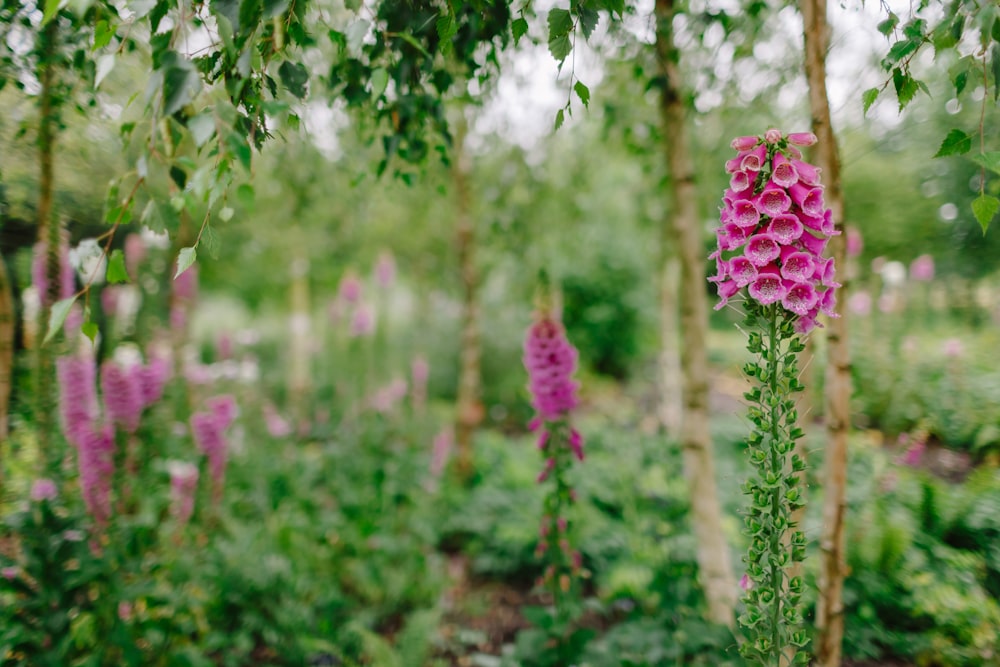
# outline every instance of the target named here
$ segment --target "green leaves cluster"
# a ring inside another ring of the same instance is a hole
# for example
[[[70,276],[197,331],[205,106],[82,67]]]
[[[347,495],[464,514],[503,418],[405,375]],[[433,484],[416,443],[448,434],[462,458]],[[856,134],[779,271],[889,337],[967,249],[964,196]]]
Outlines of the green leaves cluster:
[[[966,0],[935,4],[925,0],[916,6],[911,17],[905,23],[891,10],[877,29],[890,40],[890,47],[881,65],[891,75],[882,86],[869,89],[861,95],[865,114],[891,82],[901,111],[911,102],[920,90],[930,95],[927,86],[913,75],[911,65],[914,57],[927,45],[934,49],[936,61],[952,61],[948,73],[957,99],[968,93],[970,81],[974,90],[981,86],[983,90],[981,119],[978,130],[970,133],[955,128],[945,138],[935,157],[966,154],[972,150],[974,138],[979,137],[979,154],[972,158],[981,166],[980,195],[972,204],[972,210],[984,233],[1000,208],[1000,199],[987,192],[986,171],[997,171],[997,153],[986,152],[983,122],[990,97],[995,104],[1000,98],[1000,7],[995,3],[982,3]]]
[[[746,558],[748,584],[744,599],[747,611],[738,618],[749,638],[741,647],[741,654],[752,663],[767,667],[780,664],[787,647],[803,648],[807,642],[800,607],[804,585],[801,577],[788,577],[788,568],[805,559],[805,535],[792,520],[793,513],[804,505],[800,482],[805,463],[795,451],[795,441],[804,435],[796,424],[798,417],[793,395],[804,388],[798,381],[797,355],[805,348],[790,318],[786,318],[778,303],[763,307],[748,299],[746,325],[749,332],[748,349],[757,358],[743,369],[755,386],[744,395],[749,404],[748,416],[754,428],[747,440],[750,461],[756,470],[742,488],[750,500],[745,520],[750,546]],[[797,650],[795,662],[808,663],[808,653]]]

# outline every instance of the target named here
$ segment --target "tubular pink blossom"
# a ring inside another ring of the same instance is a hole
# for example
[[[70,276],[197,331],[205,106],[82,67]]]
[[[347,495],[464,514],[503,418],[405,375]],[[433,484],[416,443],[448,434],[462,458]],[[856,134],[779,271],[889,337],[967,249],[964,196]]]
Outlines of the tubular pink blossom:
[[[756,136],[742,136],[734,139],[731,143],[731,147],[735,150],[742,152],[752,149],[759,143],[760,139]]]
[[[718,234],[718,244],[720,249],[728,251],[737,249],[743,245],[747,240],[749,227],[742,227],[733,222],[730,222],[721,227]]]
[[[762,305],[768,305],[772,303],[777,302],[784,298],[786,294],[786,290],[780,276],[772,274],[761,274],[748,286],[748,294]]]
[[[815,134],[811,132],[800,132],[796,133],[791,133],[786,136],[789,143],[799,146],[806,147],[814,145],[818,140]]]
[[[822,218],[824,214],[823,191],[821,187],[807,187],[801,183],[797,183],[788,189],[788,194],[793,202],[808,216],[816,218]]]
[[[763,168],[767,153],[767,148],[764,144],[760,144],[755,148],[749,151],[741,162],[741,170],[748,171],[758,172]]]
[[[787,212],[791,207],[792,201],[783,188],[779,187],[772,182],[768,184],[755,200],[756,206],[760,213],[768,216],[772,218]]]
[[[832,318],[837,318],[841,316],[836,311],[836,293],[834,288],[828,288],[821,294],[817,305],[820,311]]]
[[[745,191],[751,187],[751,180],[746,171],[738,171],[732,174],[730,181],[730,188],[735,192],[741,192]]]
[[[782,136],[780,130],[773,128],[766,130],[764,137],[765,141],[770,144],[776,144],[781,140]]]
[[[209,398],[206,402],[206,406],[211,414],[216,418],[220,427],[223,431],[229,428],[235,420],[238,411],[235,399],[232,395],[227,394]]]
[[[153,357],[146,365],[133,367],[133,372],[137,374],[137,381],[139,386],[144,409],[150,407],[159,401],[162,397],[165,386],[171,372],[170,364],[166,359],[159,357]]]
[[[797,240],[797,244],[801,246],[805,251],[817,256],[821,256],[828,242],[828,238],[821,238],[808,233],[803,233]]]
[[[737,157],[733,158],[726,162],[725,167],[726,172],[731,174],[741,170],[741,164],[743,159],[746,155],[746,153],[742,151]]]
[[[719,302],[714,307],[715,310],[720,310],[727,304],[729,299],[739,292],[740,287],[733,279],[725,282],[719,283],[718,290]]]
[[[797,159],[792,159],[791,162],[799,177],[800,182],[807,186],[816,186],[820,184],[820,170],[818,167]]]
[[[812,279],[816,266],[811,254],[799,252],[792,252],[782,258],[781,273],[782,277],[796,282],[803,283]]]
[[[753,265],[760,267],[765,266],[777,259],[780,255],[780,248],[777,242],[770,236],[766,234],[756,234],[748,239],[744,255]]]
[[[733,212],[733,223],[740,227],[749,228],[754,227],[759,223],[761,214],[755,203],[749,200],[741,200],[734,202],[732,210]]]
[[[782,306],[786,309],[798,315],[803,316],[808,315],[812,308],[816,305],[819,298],[813,286],[809,283],[786,281],[784,285],[786,292],[784,296],[781,300]]]
[[[729,263],[729,273],[738,287],[742,287],[747,285],[757,277],[758,273],[757,267],[750,260],[743,256],[735,256]]]
[[[783,188],[787,188],[798,182],[799,177],[797,172],[787,157],[780,153],[776,153],[773,159],[772,172],[772,181],[777,185]]]
[[[767,228],[767,234],[773,238],[780,244],[787,245],[800,238],[803,232],[803,225],[797,216],[789,214],[781,214],[773,217]]]

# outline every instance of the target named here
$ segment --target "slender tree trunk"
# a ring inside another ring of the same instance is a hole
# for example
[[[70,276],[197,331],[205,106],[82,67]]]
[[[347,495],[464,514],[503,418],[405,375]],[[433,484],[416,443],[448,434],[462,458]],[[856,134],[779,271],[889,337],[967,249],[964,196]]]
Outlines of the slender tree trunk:
[[[846,287],[840,291],[837,311],[841,317],[830,321],[827,328],[826,420],[827,442],[825,455],[823,522],[820,544],[821,550],[816,653],[820,667],[837,667],[840,663],[843,632],[843,583],[846,572],[844,526],[846,503],[847,438],[849,426],[850,364],[846,311],[843,307],[847,300]],[[825,197],[839,230],[843,231],[844,206],[840,173],[840,161],[832,124],[826,85],[825,61],[828,45],[827,0],[802,0],[801,8],[804,22],[805,61],[813,129],[819,140],[815,152],[816,163],[824,171]],[[837,267],[846,267],[846,233],[833,238],[829,245]]]
[[[678,326],[679,262],[672,250],[669,230],[664,224],[663,255],[661,274],[660,313],[661,328],[659,421],[664,431],[670,438],[676,438],[679,434],[683,411],[681,391],[681,361]]]
[[[0,446],[5,444],[9,436],[9,412],[13,381],[13,363],[15,324],[15,315],[13,293],[12,287],[5,262],[0,258]],[[3,461],[0,457],[0,499],[3,495]]]
[[[697,209],[694,170],[685,132],[685,109],[681,94],[682,82],[679,69],[679,52],[674,42],[672,24],[676,12],[675,0],[656,0],[656,47],[662,81],[662,115],[665,148],[670,177],[668,191],[673,237],[678,251],[680,324],[682,349],[682,393],[684,410],[680,434],[686,476],[689,481],[693,524],[697,541],[699,571],[711,621],[733,626],[737,587],[730,565],[729,547],[724,536],[720,504],[718,500],[708,414],[708,370],[706,344],[708,324],[708,307],[704,269],[705,257],[700,220]]]
[[[481,371],[480,316],[477,271],[475,261],[475,231],[472,217],[470,189],[468,179],[470,169],[464,149],[464,137],[465,129],[463,124],[456,133],[455,154],[452,169],[452,177],[455,188],[457,221],[456,240],[459,262],[460,278],[463,292],[459,382],[457,396],[456,441],[456,471],[461,480],[468,480],[474,472],[472,436],[483,418],[483,407],[481,401]]]
[[[54,409],[54,365],[51,345],[42,345],[47,330],[51,305],[60,298],[60,274],[61,226],[54,218],[54,160],[55,138],[58,122],[55,100],[58,19],[52,19],[40,34],[40,51],[39,76],[41,87],[39,98],[39,124],[37,140],[40,170],[37,215],[38,239],[46,245],[45,270],[47,281],[47,293],[38,295],[40,304],[38,318],[34,375],[35,397],[35,422],[40,459],[46,467],[55,462],[55,454],[52,450],[53,434],[55,428]]]

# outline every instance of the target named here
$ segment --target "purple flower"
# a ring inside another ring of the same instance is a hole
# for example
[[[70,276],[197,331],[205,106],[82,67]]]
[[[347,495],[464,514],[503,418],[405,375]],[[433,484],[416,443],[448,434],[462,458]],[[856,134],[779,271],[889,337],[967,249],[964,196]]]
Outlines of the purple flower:
[[[142,387],[137,374],[132,368],[126,369],[118,363],[112,360],[107,360],[101,366],[101,385],[107,417],[113,423],[121,427],[128,433],[135,433],[138,428],[142,411],[144,407]]]
[[[782,277],[797,282],[805,282],[811,279],[816,269],[816,265],[813,255],[802,252],[796,252],[793,248],[786,246],[787,252],[782,252],[782,264],[780,270]]]
[[[379,256],[376,263],[375,272],[376,280],[380,287],[387,289],[391,287],[395,280],[396,272],[396,265],[395,260],[391,252],[387,251],[383,251]]]
[[[772,218],[787,212],[791,208],[792,200],[783,188],[779,187],[773,182],[768,184],[755,200],[756,207],[762,215],[768,216]]]
[[[768,305],[782,300],[785,296],[787,292],[783,282],[779,275],[771,273],[762,273],[748,286],[748,294],[762,305]]]
[[[144,409],[158,402],[162,397],[165,386],[171,372],[170,363],[166,358],[154,357],[145,365],[135,365],[132,370],[136,374]]]
[[[757,267],[750,260],[743,256],[735,256],[729,263],[728,271],[739,288],[747,285],[757,277],[758,273]]]
[[[772,165],[772,181],[778,186],[782,188],[788,188],[798,182],[799,178],[798,174],[793,164],[782,153],[777,153],[774,157]]]
[[[214,493],[217,499],[221,496],[221,489],[223,484],[227,460],[227,443],[223,428],[217,416],[210,412],[195,412],[190,419],[191,429],[196,445],[208,460],[209,470],[215,489]]]
[[[857,257],[861,255],[863,248],[863,239],[860,231],[855,227],[849,227],[847,230],[846,244],[848,257]]]
[[[803,225],[797,216],[789,214],[781,214],[773,217],[767,228],[767,234],[780,244],[786,246],[790,244],[801,237],[803,232]]]
[[[58,494],[58,490],[56,484],[53,480],[46,478],[42,478],[34,481],[31,487],[29,495],[32,501],[38,502],[55,500]]]
[[[64,434],[69,442],[76,447],[79,447],[86,431],[91,430],[94,422],[98,415],[98,406],[95,382],[96,366],[93,359],[73,356],[63,356],[56,360],[59,395],[59,404]]]
[[[801,132],[797,133],[789,133],[786,137],[789,143],[799,146],[806,147],[814,145],[818,140],[815,134],[808,132]]]
[[[770,144],[775,144],[779,142],[782,138],[782,134],[779,129],[771,128],[766,131],[764,135],[765,141]]]
[[[361,298],[361,293],[362,289],[361,282],[357,276],[353,271],[348,271],[341,280],[338,291],[340,299],[345,302],[351,304],[355,304],[359,302]]]
[[[749,200],[741,200],[734,203],[732,209],[732,219],[736,226],[743,228],[753,228],[759,223],[761,214],[755,203]]]
[[[820,175],[821,169],[798,159],[792,159],[791,164],[795,169],[801,183],[810,186],[817,186],[820,182]]]
[[[933,256],[925,254],[914,259],[909,268],[910,279],[917,282],[929,282],[933,280],[935,275],[935,266]]]
[[[764,144],[760,144],[746,154],[742,160],[740,165],[742,170],[756,172],[760,171],[764,165],[767,153],[767,148]]]
[[[815,218],[823,218],[824,212],[823,191],[821,187],[810,187],[806,186],[801,183],[797,183],[788,189],[788,193],[794,203],[808,216]]]
[[[226,430],[235,420],[238,411],[235,399],[232,395],[227,394],[209,398],[206,402],[206,406],[211,414],[216,418],[221,429]]]
[[[529,374],[529,388],[533,397],[532,405],[542,420],[556,420],[562,418],[577,405],[577,384],[571,378],[576,369],[577,351],[567,339],[562,325],[547,315],[541,315],[528,330],[524,342],[523,362]]]
[[[784,296],[781,300],[782,306],[786,309],[798,315],[803,316],[809,315],[820,299],[811,283],[795,282],[790,281],[785,283],[786,292]]]
[[[743,171],[736,171],[732,176],[730,180],[730,188],[735,192],[739,193],[747,190],[751,187],[752,183],[751,179],[747,172]]]
[[[199,477],[198,467],[190,463],[170,460],[167,464],[167,470],[170,477],[171,505],[171,513],[180,526],[188,522],[193,513]]]
[[[718,291],[719,301],[714,308],[716,310],[720,310],[727,304],[729,299],[739,292],[740,287],[735,280],[731,280],[724,282],[718,284]]]
[[[140,234],[133,233],[128,235],[125,240],[124,252],[127,272],[133,281],[138,280],[139,269],[147,254],[147,250],[145,242]]]
[[[114,471],[114,455],[115,447],[113,430],[108,423],[100,427],[93,425],[84,432],[77,452],[81,492],[88,511],[94,519],[98,526],[105,526],[111,515],[111,488]]]
[[[754,265],[760,267],[768,265],[779,257],[781,252],[779,244],[770,236],[766,234],[758,234],[748,238],[744,255]]]
[[[749,150],[755,147],[759,141],[759,137],[755,136],[744,136],[735,138],[730,144],[733,149],[741,152]]]

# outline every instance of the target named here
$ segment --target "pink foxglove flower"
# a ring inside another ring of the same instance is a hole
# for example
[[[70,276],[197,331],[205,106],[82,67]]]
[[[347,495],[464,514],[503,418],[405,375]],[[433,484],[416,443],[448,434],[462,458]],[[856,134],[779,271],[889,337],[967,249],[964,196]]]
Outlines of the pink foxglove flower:
[[[917,257],[912,262],[909,268],[910,280],[917,282],[928,282],[933,281],[935,274],[935,266],[933,256],[926,254]]]
[[[745,286],[748,297],[763,305],[778,303],[792,315],[797,316],[796,328],[804,333],[817,325],[816,319],[822,313],[834,316],[836,279],[832,260],[821,257],[829,238],[836,233],[830,210],[825,207],[818,168],[801,160],[801,154],[792,145],[809,146],[817,140],[812,133],[792,133],[784,137],[780,131],[771,129],[752,143],[746,136],[737,139],[739,168],[732,173],[731,184],[743,185],[743,178],[736,175],[753,167],[754,177],[746,177],[751,186],[738,192],[735,186],[724,195],[717,238],[717,249],[712,256],[717,262],[717,273],[708,280],[716,283],[720,300],[717,309],[722,307]]]
[[[147,248],[146,243],[140,234],[133,233],[128,235],[125,240],[124,251],[126,269],[131,279],[134,281],[138,280],[139,274],[139,268],[144,261],[147,255]]]
[[[31,500],[37,502],[54,500],[58,494],[57,484],[53,480],[46,478],[42,478],[34,481],[31,487],[29,496]]]
[[[142,411],[145,407],[141,382],[135,370],[137,366],[126,368],[111,359],[102,363],[100,379],[106,413],[108,420],[128,433],[135,433],[139,425]]]
[[[228,444],[225,433],[235,418],[237,409],[234,398],[230,394],[209,399],[206,403],[207,411],[197,412],[191,415],[190,422],[192,434],[196,444],[206,457],[214,488],[214,498],[220,500],[228,458]]]
[[[162,357],[154,357],[145,365],[137,365],[133,367],[133,371],[137,376],[137,381],[142,399],[143,407],[147,408],[158,402],[162,397],[165,386],[171,375],[170,361]]]
[[[78,463],[81,492],[88,511],[99,526],[105,526],[111,515],[111,491],[114,472],[114,458],[115,446],[113,430],[109,424],[99,426],[94,424],[84,432],[78,450]]]
[[[96,365],[93,359],[74,356],[63,356],[56,360],[60,412],[62,420],[63,431],[69,443],[78,448],[88,432],[92,430],[93,424],[98,416],[99,407],[96,390]]]
[[[361,282],[357,276],[353,271],[348,271],[341,280],[338,291],[340,299],[344,302],[350,304],[355,304],[359,302],[361,298],[362,288]]]
[[[376,262],[375,271],[376,280],[379,286],[384,289],[389,289],[393,285],[396,275],[396,265],[395,260],[391,252],[387,251],[383,251],[379,256]]]
[[[171,503],[171,513],[180,526],[186,525],[193,513],[199,477],[198,467],[190,463],[177,461],[169,461],[166,466],[170,477]]]

